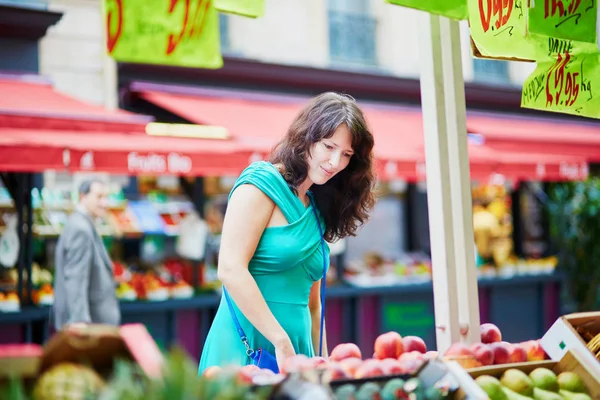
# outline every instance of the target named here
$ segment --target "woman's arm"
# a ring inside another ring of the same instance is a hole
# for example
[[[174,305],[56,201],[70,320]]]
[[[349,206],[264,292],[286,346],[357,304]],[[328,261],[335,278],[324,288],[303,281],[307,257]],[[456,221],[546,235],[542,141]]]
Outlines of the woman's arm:
[[[295,353],[289,337],[271,312],[256,283],[248,270],[248,264],[254,253],[264,230],[267,226],[275,206],[272,200],[258,188],[252,185],[246,184],[238,187],[231,196],[224,219],[218,266],[218,277],[227,290],[230,296],[250,323],[268,340],[275,346],[279,363]]]
[[[321,317],[322,304],[321,303],[321,279],[313,284],[310,291],[309,302],[309,307],[311,315],[312,325],[312,333],[311,331],[315,355],[319,354],[320,333]],[[327,359],[329,357],[326,336],[326,325],[324,319],[323,324],[323,337],[322,356]]]

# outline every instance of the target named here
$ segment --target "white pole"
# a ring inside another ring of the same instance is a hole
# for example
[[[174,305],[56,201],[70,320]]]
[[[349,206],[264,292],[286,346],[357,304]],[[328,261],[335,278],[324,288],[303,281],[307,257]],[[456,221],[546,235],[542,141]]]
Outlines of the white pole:
[[[459,22],[446,18],[440,18],[440,33],[442,44],[442,53],[447,124],[447,131],[449,162],[448,171],[450,176],[455,254],[456,265],[457,293],[462,341],[468,343],[480,342],[480,323],[477,273],[474,256],[475,245],[474,240],[472,208],[472,197],[470,179],[470,169],[468,157],[468,144],[466,122],[466,112],[464,80],[462,67]]]
[[[437,351],[443,354],[451,344],[460,340],[460,330],[458,318],[458,305],[453,233],[450,180],[450,164],[448,156],[447,120],[444,93],[444,77],[442,53],[442,39],[440,33],[440,17],[422,12],[420,15],[419,28],[421,71],[420,82],[425,148],[430,237],[432,257],[432,276],[433,282]]]

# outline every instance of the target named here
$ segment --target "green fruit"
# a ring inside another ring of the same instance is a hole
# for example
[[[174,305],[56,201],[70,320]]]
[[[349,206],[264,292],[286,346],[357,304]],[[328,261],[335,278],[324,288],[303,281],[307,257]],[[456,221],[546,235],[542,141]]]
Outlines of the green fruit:
[[[379,397],[380,391],[380,386],[373,382],[368,382],[363,384],[360,388],[356,393],[356,400],[373,400]]]
[[[424,400],[425,396],[423,384],[419,378],[412,378],[407,380],[404,386],[404,389],[407,394],[411,394],[411,399],[416,400]]]
[[[557,393],[553,392],[542,389],[536,387],[534,390],[533,396],[534,400],[565,400]]]
[[[573,372],[563,372],[558,375],[557,379],[559,388],[570,392],[579,393],[588,393],[585,385],[581,378],[577,374]]]
[[[425,390],[425,399],[428,400],[441,400],[447,397],[441,390],[435,387],[430,387]]]
[[[507,396],[502,389],[502,386],[499,380],[491,376],[483,375],[475,379],[475,381],[483,390],[488,396],[492,400],[506,400]]]
[[[546,368],[537,368],[531,372],[529,376],[532,381],[534,386],[541,389],[554,392],[558,392],[559,388],[558,382],[556,374],[552,371]]]
[[[387,382],[384,386],[381,392],[382,400],[395,400],[403,398],[404,391],[403,387],[405,383],[404,379],[394,378]]]
[[[501,388],[505,394],[507,399],[510,400],[531,400],[531,397],[525,396],[511,390],[505,387]]]
[[[533,383],[529,377],[523,372],[519,370],[515,369],[510,369],[505,371],[500,380],[501,384],[505,387],[519,394],[530,397],[533,396]]]
[[[566,400],[592,400],[590,396],[588,394],[584,393],[576,393],[561,389],[560,391],[559,389],[559,394]]]
[[[346,384],[336,389],[335,394],[335,398],[339,400],[353,400],[356,392],[356,389],[354,385],[350,384]]]

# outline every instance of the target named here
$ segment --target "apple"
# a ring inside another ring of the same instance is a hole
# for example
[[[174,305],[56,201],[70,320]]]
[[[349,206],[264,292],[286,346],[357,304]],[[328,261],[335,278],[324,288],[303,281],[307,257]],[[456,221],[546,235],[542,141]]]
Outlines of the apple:
[[[526,350],[527,354],[527,361],[540,361],[546,359],[547,355],[537,340],[530,340],[521,343],[520,345]]]
[[[286,359],[280,369],[281,374],[287,374],[299,372],[307,370],[314,368],[313,367],[310,360],[306,355],[302,354],[297,354],[293,356]]]
[[[523,347],[518,344],[512,344],[509,348],[509,362],[512,363],[526,362],[528,358],[527,352],[526,351]]]
[[[403,368],[401,363],[398,359],[388,358],[380,361],[380,365],[385,375],[393,375],[402,374],[403,372]]]
[[[481,342],[485,344],[488,344],[502,341],[502,335],[500,329],[495,325],[491,323],[485,323],[480,326]]]
[[[470,350],[471,350],[475,357],[481,364],[485,366],[494,364],[494,354],[490,346],[486,344],[482,343],[475,343],[470,346]]]
[[[387,358],[398,358],[403,352],[403,344],[401,335],[396,332],[392,331],[379,335],[376,339],[374,345],[375,354],[375,358],[381,360]]]
[[[362,359],[354,357],[350,357],[352,358],[347,358],[339,362],[340,366],[351,376],[354,376],[357,369],[362,365],[363,361]]]
[[[494,364],[496,365],[509,363],[510,357],[509,347],[504,343],[500,342],[490,343],[489,345],[494,355]]]
[[[332,351],[329,358],[332,361],[340,361],[344,359],[353,357],[357,358],[362,359],[362,355],[360,350],[356,344],[352,343],[343,343],[336,346]]]
[[[424,340],[419,337],[415,336],[406,336],[402,338],[403,350],[404,352],[417,351],[423,354],[427,352],[426,344],[425,344]]]
[[[381,376],[385,375],[384,371],[380,363],[380,360],[374,359],[366,359],[358,368],[355,373],[354,378],[359,379],[370,377],[374,377]]]

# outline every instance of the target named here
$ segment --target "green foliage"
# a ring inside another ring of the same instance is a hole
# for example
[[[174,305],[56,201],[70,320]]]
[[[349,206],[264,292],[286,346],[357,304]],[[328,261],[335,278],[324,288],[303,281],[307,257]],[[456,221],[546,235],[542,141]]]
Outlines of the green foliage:
[[[579,311],[589,311],[597,307],[597,296],[600,283],[600,178],[591,178],[586,181],[555,184],[549,188],[547,205],[550,216],[550,228],[553,241],[559,252],[559,267],[567,276],[569,293],[575,302]]]

